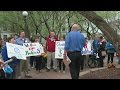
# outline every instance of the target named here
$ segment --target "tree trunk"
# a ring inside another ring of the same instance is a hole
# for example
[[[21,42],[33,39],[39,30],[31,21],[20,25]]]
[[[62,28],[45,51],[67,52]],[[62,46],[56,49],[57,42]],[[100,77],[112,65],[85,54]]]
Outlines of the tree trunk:
[[[119,41],[120,38],[118,34],[117,36],[117,34],[112,27],[108,24],[106,22],[102,17],[98,16],[95,12],[91,11],[78,11],[79,13],[85,17],[99,28],[106,36],[108,40],[112,42],[115,48],[117,49],[117,44],[116,46],[117,43],[120,44],[120,39]]]

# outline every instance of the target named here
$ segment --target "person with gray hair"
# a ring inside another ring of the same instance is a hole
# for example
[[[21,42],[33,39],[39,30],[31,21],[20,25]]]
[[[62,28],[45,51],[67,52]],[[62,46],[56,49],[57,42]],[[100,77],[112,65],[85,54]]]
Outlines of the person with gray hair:
[[[49,72],[51,68],[51,60],[53,60],[53,67],[55,72],[57,72],[57,60],[55,58],[55,42],[59,40],[58,39],[53,31],[51,31],[49,36],[46,40],[46,44],[47,56],[47,72]]]
[[[70,65],[69,63],[70,72],[72,79],[78,79],[79,78],[80,66],[82,62],[83,58],[82,54],[81,53],[82,50],[85,44],[85,39],[83,35],[84,34],[81,34],[80,30],[79,32],[80,26],[78,24],[74,24],[71,28],[70,32],[68,33],[66,38],[65,41],[65,46],[64,51],[65,49],[64,54],[64,59],[68,58],[66,57],[68,56],[71,61]]]

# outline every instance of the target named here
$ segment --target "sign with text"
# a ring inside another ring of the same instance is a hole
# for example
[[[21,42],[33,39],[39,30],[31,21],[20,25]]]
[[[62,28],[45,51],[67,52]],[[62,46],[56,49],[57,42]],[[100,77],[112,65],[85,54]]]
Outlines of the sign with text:
[[[25,48],[26,57],[33,56],[41,55],[42,52],[43,54],[43,48],[41,44],[37,43],[24,43],[23,45]]]
[[[90,41],[87,41],[85,47],[84,45],[82,52],[81,50],[82,55],[88,55],[92,54],[92,48],[91,50],[92,45]]]
[[[8,43],[6,42],[7,51],[8,57],[9,58],[13,57],[14,56],[18,59],[22,59],[26,60],[25,48],[22,46],[10,43]]]
[[[56,41],[55,50],[55,58],[58,59],[63,59],[64,49],[65,45],[65,41]]]

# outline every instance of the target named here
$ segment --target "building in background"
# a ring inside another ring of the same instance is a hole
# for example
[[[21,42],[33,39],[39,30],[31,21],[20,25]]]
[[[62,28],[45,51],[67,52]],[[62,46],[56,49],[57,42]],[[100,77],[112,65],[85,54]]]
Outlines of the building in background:
[[[9,31],[0,31],[0,37],[6,41],[7,38],[13,35],[14,34]]]

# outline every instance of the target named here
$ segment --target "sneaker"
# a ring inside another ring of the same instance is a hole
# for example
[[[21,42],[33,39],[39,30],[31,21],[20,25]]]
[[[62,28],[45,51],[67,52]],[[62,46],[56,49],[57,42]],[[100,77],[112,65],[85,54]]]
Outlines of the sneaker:
[[[38,70],[40,74],[41,71],[42,70]]]
[[[62,72],[65,73],[65,71]]]
[[[59,70],[58,72],[60,73],[62,71]]]
[[[51,69],[47,69],[47,72],[51,71],[49,70]]]
[[[57,72],[56,68],[55,70],[54,68],[54,72]]]
[[[27,78],[31,78],[33,77],[28,74],[24,76]]]
[[[34,69],[34,67],[30,67],[33,69]]]
[[[20,76],[18,76],[17,79],[22,79],[22,77]]]

